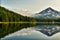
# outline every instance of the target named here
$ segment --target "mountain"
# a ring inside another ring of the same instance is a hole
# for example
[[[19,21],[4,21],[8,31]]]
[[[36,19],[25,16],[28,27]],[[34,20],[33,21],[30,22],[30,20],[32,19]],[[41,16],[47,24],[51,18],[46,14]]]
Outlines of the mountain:
[[[12,11],[7,9],[8,8],[5,8],[1,6],[0,7],[0,22],[15,22],[26,21],[24,22],[28,21],[27,22],[31,21],[31,18],[33,21],[33,18],[25,16],[22,15]]]
[[[60,12],[55,10],[50,7],[49,7],[44,10],[34,15],[36,16],[33,17],[38,18],[54,18],[52,19],[60,18]]]
[[[31,25],[33,25],[31,22],[35,22],[35,19],[30,17],[24,16],[17,13],[7,9],[1,6],[0,6],[0,38],[1,38],[11,33],[15,32],[23,28],[26,28],[27,27],[27,24],[29,25],[28,27],[30,27]],[[29,23],[25,23],[25,22],[30,22],[30,26]],[[22,24],[23,26],[21,27]],[[25,24],[24,23],[25,23]],[[35,23],[34,23],[35,24]],[[24,25],[23,24],[24,24]]]
[[[17,21],[15,22],[22,20],[20,17],[24,18],[23,17],[23,16],[16,13],[5,8],[0,6],[0,22],[12,22]]]

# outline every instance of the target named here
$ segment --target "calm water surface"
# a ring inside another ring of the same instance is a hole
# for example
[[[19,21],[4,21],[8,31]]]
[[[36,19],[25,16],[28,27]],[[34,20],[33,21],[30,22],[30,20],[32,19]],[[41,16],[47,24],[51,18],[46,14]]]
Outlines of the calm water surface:
[[[60,40],[60,26],[58,25],[39,25],[31,27],[27,28],[24,28],[18,31],[8,35],[3,38],[0,39],[3,40]]]

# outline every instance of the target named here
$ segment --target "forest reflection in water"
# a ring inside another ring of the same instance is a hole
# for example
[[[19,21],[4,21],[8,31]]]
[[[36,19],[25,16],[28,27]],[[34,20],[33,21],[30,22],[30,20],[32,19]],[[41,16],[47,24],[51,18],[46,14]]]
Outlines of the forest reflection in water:
[[[38,24],[30,23],[11,23],[7,24],[0,24],[0,37],[2,38],[9,34],[16,32],[24,28],[31,28],[35,29],[35,30],[40,32],[48,36],[51,36],[55,34],[60,32],[60,27],[59,23],[57,24],[58,23],[54,24],[44,24],[36,23]]]
[[[35,25],[36,24],[26,23],[4,23],[0,24],[0,38],[5,36],[9,34],[17,31],[22,29],[23,28],[31,27]]]

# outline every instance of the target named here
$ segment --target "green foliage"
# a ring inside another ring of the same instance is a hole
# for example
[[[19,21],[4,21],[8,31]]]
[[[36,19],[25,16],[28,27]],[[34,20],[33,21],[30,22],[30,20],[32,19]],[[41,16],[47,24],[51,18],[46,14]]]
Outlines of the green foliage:
[[[0,6],[0,38],[5,36],[9,34],[17,31],[23,28],[30,27],[31,25],[32,24],[29,25],[29,21],[30,22],[36,21],[33,19],[35,18],[26,17],[28,16],[23,16],[19,14],[9,10],[5,8]],[[28,24],[28,26],[26,25],[27,24]],[[24,22],[28,22],[26,23]],[[23,26],[21,26],[22,24]],[[33,21],[31,21],[31,20],[32,20]],[[23,24],[24,24],[25,25],[23,25]]]
[[[23,16],[19,14],[9,10],[5,8],[0,6],[0,22],[16,22],[25,21],[29,22],[31,18],[32,19],[34,19],[26,16]]]
[[[17,31],[23,28],[31,27],[35,25],[37,25],[35,24],[39,22],[43,22],[45,23],[41,23],[38,25],[42,24],[40,25],[44,24],[48,24],[50,21],[52,25],[53,24],[55,23],[53,22],[60,22],[60,18],[54,19],[38,19],[25,16],[23,16],[19,14],[9,10],[5,8],[0,6],[0,38],[5,36],[9,34]],[[60,23],[59,24],[60,26]]]

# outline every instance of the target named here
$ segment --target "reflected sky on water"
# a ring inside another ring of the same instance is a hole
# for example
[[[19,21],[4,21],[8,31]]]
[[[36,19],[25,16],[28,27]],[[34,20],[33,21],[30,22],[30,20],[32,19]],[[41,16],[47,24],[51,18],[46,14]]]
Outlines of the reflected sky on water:
[[[20,30],[14,33],[10,34],[1,39],[1,40],[60,40],[60,36],[59,35],[60,35],[60,26],[57,25],[38,25],[38,26],[30,27],[30,28],[23,28],[22,30]],[[46,33],[52,32],[51,30],[53,30],[53,31],[55,34],[52,35],[52,36],[48,36],[48,35],[46,35]],[[44,32],[41,32],[42,29]],[[58,32],[56,33],[56,29]],[[48,31],[46,32],[46,30]],[[46,32],[45,34],[44,32]]]

